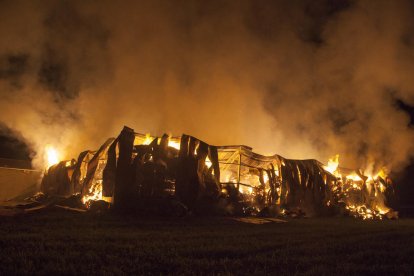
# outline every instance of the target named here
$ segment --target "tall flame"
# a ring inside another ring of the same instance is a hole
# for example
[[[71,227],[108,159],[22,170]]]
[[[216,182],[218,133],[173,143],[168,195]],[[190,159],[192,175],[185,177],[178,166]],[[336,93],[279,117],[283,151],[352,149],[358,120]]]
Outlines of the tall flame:
[[[57,151],[53,146],[49,145],[47,145],[45,149],[45,156],[47,167],[48,168],[58,163],[59,163],[59,156]]]
[[[337,170],[339,163],[339,154],[336,154],[336,155],[329,159],[328,162],[327,166],[324,166],[324,169],[332,174]]]

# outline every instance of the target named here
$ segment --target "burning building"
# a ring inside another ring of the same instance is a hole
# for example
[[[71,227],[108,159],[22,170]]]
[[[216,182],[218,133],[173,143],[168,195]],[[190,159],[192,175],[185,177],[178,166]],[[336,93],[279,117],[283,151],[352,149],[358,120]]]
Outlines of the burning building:
[[[135,133],[133,129],[125,127],[117,138],[110,138],[96,151],[83,151],[76,160],[62,161],[50,167],[44,175],[41,185],[41,191],[48,195],[69,197],[77,194],[86,208],[90,208],[94,203],[104,201],[112,208],[120,210],[132,210],[167,201],[178,202],[183,209],[198,212],[207,206],[210,211],[214,209],[222,213],[244,215],[309,215],[348,214],[366,219],[371,218],[395,217],[396,213],[386,206],[393,195],[393,185],[384,171],[372,175],[365,175],[359,170],[350,170],[339,167],[338,156],[330,160],[326,166],[317,160],[293,160],[284,158],[278,155],[265,156],[254,153],[250,147],[242,145],[226,146],[216,146],[210,145],[192,136],[184,134],[180,137],[171,137],[165,134],[160,137]]]

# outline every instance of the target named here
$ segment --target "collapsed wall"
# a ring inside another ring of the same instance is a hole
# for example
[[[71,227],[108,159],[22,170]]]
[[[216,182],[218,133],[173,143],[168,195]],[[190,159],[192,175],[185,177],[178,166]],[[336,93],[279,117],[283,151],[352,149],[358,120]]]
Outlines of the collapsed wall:
[[[42,192],[51,195],[69,196],[79,194],[87,207],[93,202],[103,200],[110,203],[114,209],[129,210],[164,200],[175,200],[191,211],[209,210],[214,210],[226,213],[250,215],[254,214],[271,215],[283,214],[306,215],[310,216],[345,213],[364,218],[380,218],[391,213],[386,203],[392,195],[393,187],[389,179],[383,176],[372,178],[363,176],[351,178],[346,174],[340,174],[339,169],[330,173],[323,164],[316,160],[289,160],[278,155],[264,156],[254,153],[250,147],[240,145],[236,146],[212,146],[194,137],[185,134],[180,137],[170,137],[166,135],[156,137],[135,133],[133,129],[125,127],[117,138],[110,138],[96,151],[83,151],[76,160],[64,161],[50,168],[42,180]]]

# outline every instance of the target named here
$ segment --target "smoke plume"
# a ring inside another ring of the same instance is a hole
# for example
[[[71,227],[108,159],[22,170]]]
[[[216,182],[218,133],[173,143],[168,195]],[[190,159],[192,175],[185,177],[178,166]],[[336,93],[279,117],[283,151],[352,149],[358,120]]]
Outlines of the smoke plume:
[[[83,149],[95,149],[109,137],[117,134],[125,124],[140,132],[160,135],[165,132],[177,135],[187,133],[213,144],[246,144],[263,154],[279,154],[289,158],[314,158],[323,161],[339,152],[344,166],[364,168],[387,166],[392,169],[402,168],[413,154],[413,132],[409,125],[409,117],[397,105],[398,100],[414,106],[414,80],[411,75],[414,70],[414,5],[408,1],[283,1],[16,1],[2,0],[0,4],[0,36],[2,40],[0,47],[0,121],[20,135],[33,150],[35,165],[42,166],[43,150],[47,143],[59,148],[67,158],[75,157]]]

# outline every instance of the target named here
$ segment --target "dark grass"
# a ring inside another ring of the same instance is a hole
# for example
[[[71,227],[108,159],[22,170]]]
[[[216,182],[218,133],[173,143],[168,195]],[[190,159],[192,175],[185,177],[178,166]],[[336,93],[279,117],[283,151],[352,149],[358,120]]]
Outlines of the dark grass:
[[[414,273],[414,219],[401,219],[397,221],[364,221],[347,218],[303,219],[291,220],[286,223],[272,223],[261,225],[256,225],[237,222],[227,218],[148,218],[120,217],[109,215],[100,216],[87,214],[74,214],[58,212],[8,218],[0,218],[0,275],[21,274],[218,274],[308,274],[319,275],[324,274],[409,275]]]

